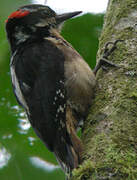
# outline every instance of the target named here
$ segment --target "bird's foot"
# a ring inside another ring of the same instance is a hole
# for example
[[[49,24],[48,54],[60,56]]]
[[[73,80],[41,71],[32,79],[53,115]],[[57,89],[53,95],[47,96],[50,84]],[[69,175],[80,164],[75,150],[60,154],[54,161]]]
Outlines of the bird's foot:
[[[117,47],[117,43],[119,42],[123,42],[123,40],[117,40],[114,42],[108,42],[105,46],[104,52],[102,57],[97,64],[93,70],[93,71],[96,76],[97,71],[101,68],[104,70],[107,70],[107,67],[114,67],[119,68],[119,66],[109,61],[108,62],[108,58]],[[110,49],[109,46],[111,43],[112,47]]]

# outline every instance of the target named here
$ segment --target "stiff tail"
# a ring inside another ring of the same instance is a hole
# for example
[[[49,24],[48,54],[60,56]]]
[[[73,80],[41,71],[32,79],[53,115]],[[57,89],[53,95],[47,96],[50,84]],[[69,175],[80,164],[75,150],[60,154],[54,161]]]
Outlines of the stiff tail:
[[[67,175],[71,176],[71,173],[73,169],[78,167],[79,162],[78,161],[78,157],[72,146],[68,145],[69,144],[64,144],[64,151],[60,150],[59,151],[57,150],[54,151],[54,153],[58,162],[60,165],[62,169],[65,173]]]
[[[82,144],[80,140],[75,133],[75,131],[71,132],[70,138],[69,136],[70,141],[66,141],[66,138],[62,137],[60,141],[60,143],[56,143],[60,145],[58,146],[56,146],[54,150],[54,155],[55,153],[56,158],[62,169],[65,173],[66,175],[71,176],[72,170],[78,167],[78,166],[82,161],[81,156],[82,158]]]
[[[76,132],[75,122],[76,120],[72,114],[72,111],[69,109],[67,109],[66,118],[66,127],[64,131],[63,133],[62,131],[62,136],[58,134],[56,141],[56,144],[54,148],[54,153],[60,165],[63,170],[67,175],[71,176],[72,170],[78,167],[78,165],[82,163],[82,158],[83,146],[81,141],[77,135]]]

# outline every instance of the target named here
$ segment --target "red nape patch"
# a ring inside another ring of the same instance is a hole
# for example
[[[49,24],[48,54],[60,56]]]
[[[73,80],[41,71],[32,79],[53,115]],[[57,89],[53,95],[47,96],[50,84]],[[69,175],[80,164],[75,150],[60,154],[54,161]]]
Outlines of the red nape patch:
[[[20,10],[16,11],[12,13],[11,14],[6,21],[6,23],[9,19],[16,18],[21,18],[29,14],[30,12],[26,10]]]

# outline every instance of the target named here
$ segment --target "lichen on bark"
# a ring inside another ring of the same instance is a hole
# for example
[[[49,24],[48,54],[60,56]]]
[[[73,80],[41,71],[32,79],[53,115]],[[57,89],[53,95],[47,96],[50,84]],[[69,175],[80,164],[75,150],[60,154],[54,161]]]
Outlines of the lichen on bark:
[[[137,4],[136,0],[110,0],[105,17],[104,24],[100,40],[99,50],[97,56],[97,61],[101,56],[105,43],[119,39],[125,40],[119,43],[117,49],[110,55],[109,60],[121,67],[119,68],[111,68],[107,71],[100,70],[97,76],[97,83],[95,99],[88,117],[85,123],[82,138],[85,149],[83,155],[85,160],[79,168],[73,171],[73,180],[137,180]]]

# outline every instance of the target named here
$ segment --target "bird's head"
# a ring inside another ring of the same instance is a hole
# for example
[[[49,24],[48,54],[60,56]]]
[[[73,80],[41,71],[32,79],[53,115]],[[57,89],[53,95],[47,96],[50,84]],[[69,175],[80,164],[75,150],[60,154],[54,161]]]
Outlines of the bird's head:
[[[60,24],[61,24],[66,20],[71,18],[81,13],[81,11],[80,11],[58,15],[50,8],[48,6],[42,5],[34,4],[32,5],[28,5],[21,7],[11,14],[8,18],[6,22],[6,29],[8,38],[11,45],[14,43],[19,44],[31,38],[33,39],[38,38],[40,39],[41,37],[50,36],[50,31],[52,28],[59,29]]]

